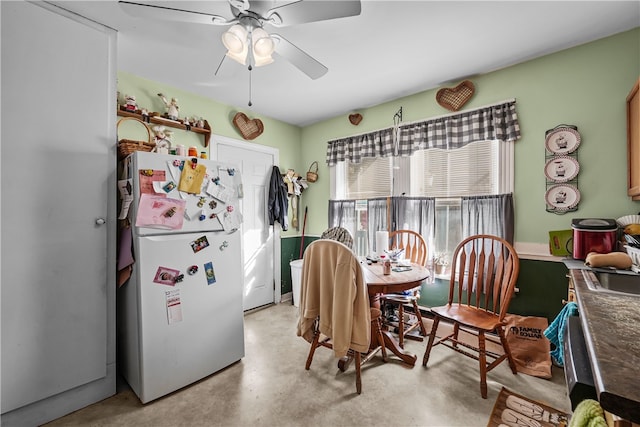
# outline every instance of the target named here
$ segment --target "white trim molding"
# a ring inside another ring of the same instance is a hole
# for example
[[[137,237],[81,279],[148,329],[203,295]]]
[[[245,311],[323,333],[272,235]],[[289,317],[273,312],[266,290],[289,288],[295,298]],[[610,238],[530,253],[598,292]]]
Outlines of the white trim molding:
[[[521,242],[515,242],[514,248],[518,254],[519,258],[523,259],[536,260],[551,261],[556,262],[560,262],[564,259],[561,257],[551,255],[549,251],[549,245],[543,243]]]

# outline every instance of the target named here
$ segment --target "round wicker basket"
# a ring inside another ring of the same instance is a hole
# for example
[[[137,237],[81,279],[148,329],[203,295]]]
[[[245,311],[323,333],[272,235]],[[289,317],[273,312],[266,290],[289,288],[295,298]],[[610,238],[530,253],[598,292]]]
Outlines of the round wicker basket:
[[[118,150],[118,159],[123,159],[133,152],[138,151],[151,152],[155,148],[156,144],[152,140],[151,132],[148,126],[142,121],[134,117],[123,117],[117,122],[117,126],[119,129],[120,124],[128,120],[132,120],[138,122],[144,127],[147,132],[148,140],[146,141],[139,140],[119,139],[117,146]]]

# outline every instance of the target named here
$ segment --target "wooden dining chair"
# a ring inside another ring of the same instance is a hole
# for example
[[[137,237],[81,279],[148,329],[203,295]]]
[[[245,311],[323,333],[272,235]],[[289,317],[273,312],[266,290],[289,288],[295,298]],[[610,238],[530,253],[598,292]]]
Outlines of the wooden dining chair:
[[[300,310],[297,331],[297,335],[305,338],[311,345],[305,366],[309,370],[317,347],[331,348],[337,358],[347,358],[355,360],[356,380],[356,392],[361,394],[361,365],[370,360],[378,351],[382,351],[382,357],[386,362],[386,352],[380,322],[380,310],[370,307],[368,292],[359,260],[349,247],[338,241],[327,239],[320,239],[311,243],[305,250],[302,269]],[[340,365],[340,369],[344,370],[344,365]],[[371,346],[372,336],[375,340]]]
[[[353,238],[350,232],[345,228],[338,226],[326,229],[321,235],[320,239],[329,239],[338,241],[344,244],[348,247],[353,250]]]
[[[431,307],[434,318],[423,360],[423,367],[427,365],[432,348],[441,344],[464,355],[479,360],[481,396],[487,399],[487,373],[507,358],[512,374],[517,374],[515,363],[505,337],[505,317],[512,297],[519,272],[519,259],[512,245],[500,237],[488,235],[476,235],[464,239],[458,246],[453,255],[447,306]],[[454,324],[452,333],[435,340],[440,320]],[[503,346],[504,354],[494,353],[486,350],[486,340],[494,341]],[[458,339],[461,330],[477,337],[477,345]]]
[[[418,329],[421,336],[427,336],[427,332],[423,322],[418,303],[420,296],[420,288],[416,288],[405,294],[384,294],[380,296],[381,305],[384,309],[398,307],[398,313],[397,327],[398,333],[398,341],[401,348],[404,348],[404,338],[411,332]],[[397,230],[389,233],[389,247],[392,249],[404,249],[404,257],[414,263],[422,265],[426,265],[427,255],[427,246],[422,236],[418,233],[411,230]],[[405,322],[404,316],[405,312],[405,306],[411,307],[416,320],[412,322]],[[387,324],[395,327],[395,322],[387,321]]]

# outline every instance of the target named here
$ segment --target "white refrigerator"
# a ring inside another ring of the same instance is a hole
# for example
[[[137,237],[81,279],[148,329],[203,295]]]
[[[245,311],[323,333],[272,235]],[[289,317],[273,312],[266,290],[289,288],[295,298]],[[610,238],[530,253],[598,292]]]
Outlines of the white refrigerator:
[[[131,279],[118,289],[118,346],[120,371],[143,404],[147,403],[219,371],[244,357],[242,242],[239,226],[242,222],[239,203],[242,193],[241,175],[236,167],[219,162],[136,151],[125,160],[127,175],[119,183],[121,196],[130,193],[130,206],[124,199],[120,217],[127,216],[131,224],[134,262]]]

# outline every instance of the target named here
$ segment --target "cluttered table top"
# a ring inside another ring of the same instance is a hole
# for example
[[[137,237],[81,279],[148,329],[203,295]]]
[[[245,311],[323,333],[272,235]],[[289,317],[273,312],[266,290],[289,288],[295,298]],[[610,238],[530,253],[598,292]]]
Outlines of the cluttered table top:
[[[570,271],[570,276],[573,281],[577,297],[581,322],[584,332],[596,386],[601,406],[608,411],[636,423],[640,421],[640,295],[594,290],[592,282],[598,280],[591,269],[578,262],[573,264],[565,262]]]
[[[362,262],[364,279],[367,284],[369,294],[392,293],[396,293],[411,289],[420,286],[421,282],[430,276],[430,272],[426,267],[413,263],[406,266],[393,266],[390,274],[385,275],[383,271],[383,266],[381,262],[369,264]]]

